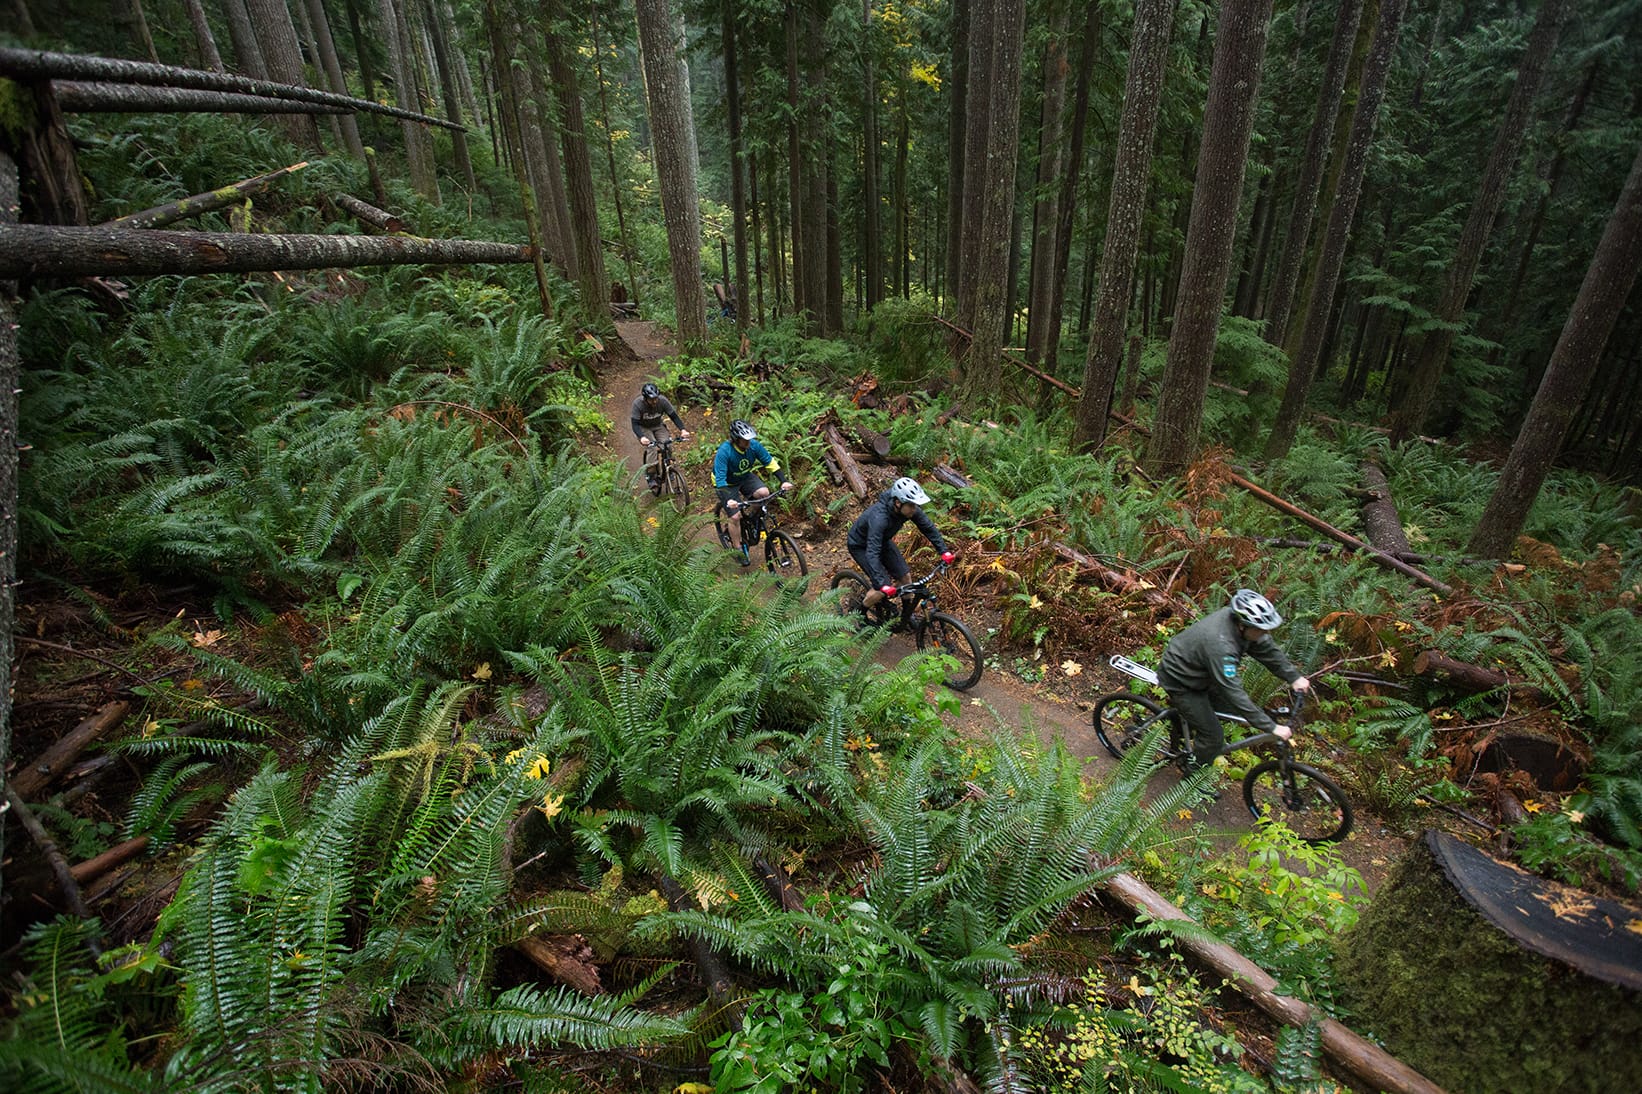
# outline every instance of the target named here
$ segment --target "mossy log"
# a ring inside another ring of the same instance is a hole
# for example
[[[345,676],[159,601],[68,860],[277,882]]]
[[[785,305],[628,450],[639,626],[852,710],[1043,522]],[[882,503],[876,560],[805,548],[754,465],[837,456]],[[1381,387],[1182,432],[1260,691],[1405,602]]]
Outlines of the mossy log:
[[[1454,1092],[1551,1094],[1642,1090],[1642,920],[1635,911],[1529,875],[1441,833],[1429,832],[1410,851],[1355,927],[1341,938],[1335,967],[1344,999],[1389,1050]]]
[[[107,221],[99,227],[122,229],[154,229],[215,210],[242,203],[247,199],[268,189],[275,182],[308,167],[308,161],[302,161],[281,169]]]

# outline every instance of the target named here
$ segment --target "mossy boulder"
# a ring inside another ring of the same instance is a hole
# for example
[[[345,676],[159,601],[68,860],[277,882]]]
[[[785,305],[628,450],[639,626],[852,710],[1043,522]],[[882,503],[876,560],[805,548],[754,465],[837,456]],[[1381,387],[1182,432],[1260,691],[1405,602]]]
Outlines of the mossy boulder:
[[[1336,966],[1343,997],[1359,1017],[1358,1027],[1383,1039],[1387,1049],[1450,1091],[1483,1094],[1642,1091],[1642,920],[1634,910],[1535,878],[1440,833],[1428,832],[1410,851],[1354,928],[1341,937]]]

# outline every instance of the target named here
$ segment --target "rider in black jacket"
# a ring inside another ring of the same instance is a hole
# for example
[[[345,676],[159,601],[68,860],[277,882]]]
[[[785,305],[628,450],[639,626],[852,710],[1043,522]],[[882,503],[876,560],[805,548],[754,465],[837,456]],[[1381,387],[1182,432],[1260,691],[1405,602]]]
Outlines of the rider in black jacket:
[[[847,544],[851,556],[862,568],[874,588],[863,599],[863,606],[869,608],[886,598],[896,595],[896,585],[907,577],[910,571],[904,558],[893,542],[893,538],[910,519],[941,555],[943,562],[951,563],[954,556],[922,508],[931,499],[914,479],[904,477],[897,480],[857,518],[849,530]]]

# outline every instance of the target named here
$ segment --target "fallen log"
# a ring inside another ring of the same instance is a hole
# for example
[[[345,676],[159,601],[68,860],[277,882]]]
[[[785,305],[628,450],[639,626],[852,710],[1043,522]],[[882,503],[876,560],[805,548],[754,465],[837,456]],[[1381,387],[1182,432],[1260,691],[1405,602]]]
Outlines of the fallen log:
[[[1275,508],[1298,519],[1340,543],[1365,553],[1377,564],[1400,573],[1419,584],[1445,597],[1454,596],[1452,587],[1342,531],[1315,516],[1260,487],[1234,472],[1227,472],[1228,480]]]
[[[465,126],[446,120],[350,96],[230,74],[89,55],[0,47],[0,75],[20,80],[71,80],[241,93],[290,101],[343,107],[349,111],[375,113],[465,132]]]
[[[1005,348],[999,355],[1006,361],[1025,371],[1075,399],[1080,397],[1080,391],[1058,379],[1043,372]],[[967,340],[974,341],[972,332],[937,314],[932,317]]]
[[[514,944],[514,948],[550,977],[588,996],[601,996],[604,992],[590,946],[578,937],[558,936],[548,939],[527,936]]]
[[[155,86],[147,87],[103,82],[55,81],[52,85],[62,110],[67,113],[198,113],[340,115],[353,113],[352,108],[335,104],[305,103],[259,95]]]
[[[1368,542],[1377,549],[1397,559],[1412,551],[1384,471],[1376,463],[1366,462],[1360,468],[1367,488],[1362,509],[1363,526]]]
[[[959,488],[971,488],[973,483],[946,463],[941,463],[933,466],[930,473],[933,478],[942,483]]]
[[[94,857],[70,868],[70,875],[78,884],[86,885],[135,857],[148,847],[151,841],[149,836],[143,835],[123,842]]]
[[[500,264],[532,262],[532,248],[520,244],[463,240],[435,240],[401,236],[290,235],[128,230],[102,227],[87,228],[37,225],[0,228],[0,278],[275,271],[400,264]]]
[[[90,914],[77,883],[66,860],[49,834],[30,810],[26,802],[12,786],[6,786],[5,799],[9,812],[15,815],[45,859],[71,912],[82,919],[90,919]],[[88,945],[93,953],[100,956],[102,947],[88,935]]]
[[[745,1005],[735,994],[736,984],[726,964],[699,934],[687,933],[685,937],[709,996],[716,1008],[725,1015],[726,1024],[733,1030],[740,1030],[744,1016]],[[681,885],[671,876],[663,874],[659,876],[660,887],[672,911],[683,911],[697,907]]]
[[[1379,1090],[1400,1094],[1443,1094],[1443,1089],[1378,1046],[1303,1001],[1280,993],[1276,979],[1226,943],[1183,934],[1175,939],[1178,945],[1214,970],[1270,1016],[1290,1026],[1317,1025],[1324,1052],[1332,1062]],[[1131,874],[1120,872],[1106,881],[1107,892],[1133,911],[1158,921],[1192,921],[1184,912]]]
[[[859,426],[854,431],[865,449],[869,451],[877,461],[881,463],[890,462],[890,439],[887,435]]]
[[[1417,675],[1439,678],[1465,691],[1476,693],[1505,688],[1528,697],[1543,699],[1547,697],[1541,688],[1521,681],[1514,681],[1504,672],[1454,659],[1434,649],[1426,649],[1418,655],[1413,664],[1413,672]]]
[[[1059,556],[1077,565],[1110,590],[1125,595],[1137,595],[1151,605],[1178,613],[1183,613],[1185,609],[1169,595],[1152,584],[1134,576],[1110,568],[1070,546],[1057,541],[1050,544],[1051,549]]]
[[[98,227],[112,229],[152,229],[241,202],[245,199],[267,189],[272,183],[307,167],[309,161],[303,161],[284,168],[209,191],[110,220]]]
[[[943,427],[954,417],[961,411],[961,404],[954,404],[936,418],[935,423],[936,427]]]
[[[827,471],[829,479],[833,485],[843,485],[845,481],[843,474],[830,452],[823,452],[822,457],[823,464]]]
[[[404,224],[400,218],[362,200],[344,193],[339,193],[331,196],[338,206],[366,224],[391,233],[404,232]]]
[[[823,434],[828,443],[830,453],[852,491],[864,501],[868,496],[869,488],[859,466],[851,455],[835,422],[828,420],[823,427]]]
[[[35,760],[18,770],[9,781],[9,788],[25,800],[34,800],[57,777],[70,768],[90,744],[124,718],[130,705],[121,699],[106,705],[95,714],[82,720],[78,725],[49,747]]]

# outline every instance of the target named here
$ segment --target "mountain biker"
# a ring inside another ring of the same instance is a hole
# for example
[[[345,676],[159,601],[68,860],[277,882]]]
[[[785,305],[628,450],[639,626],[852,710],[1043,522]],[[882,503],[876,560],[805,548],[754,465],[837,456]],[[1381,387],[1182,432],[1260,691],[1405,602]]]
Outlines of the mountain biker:
[[[756,432],[749,422],[737,418],[730,425],[727,438],[719,447],[714,459],[713,480],[721,508],[729,515],[734,515],[740,507],[740,498],[755,500],[770,497],[771,490],[760,477],[760,472],[774,473],[783,492],[791,491],[794,487],[779,463],[758,440]],[[726,548],[733,548],[728,532],[721,532],[721,541]],[[743,552],[743,565],[749,565]]]
[[[1171,703],[1188,721],[1193,738],[1195,768],[1210,765],[1223,749],[1225,736],[1216,709],[1242,717],[1258,731],[1275,733],[1286,740],[1292,734],[1290,727],[1279,725],[1247,695],[1240,674],[1240,662],[1247,653],[1299,692],[1309,691],[1310,683],[1269,636],[1284,620],[1267,598],[1252,589],[1238,589],[1228,605],[1191,624],[1167,643],[1157,676]]]
[[[664,417],[670,418],[681,439],[687,439],[690,435],[673,405],[661,395],[657,384],[647,382],[642,386],[639,396],[634,399],[630,411],[630,425],[643,448],[648,449],[655,443],[665,439],[667,435],[662,423]],[[655,463],[649,460],[648,450],[645,454],[645,468],[647,481],[653,492],[659,492],[660,484]]]
[[[950,564],[955,557],[922,507],[931,501],[918,482],[908,476],[898,479],[875,500],[855,521],[848,532],[847,545],[850,555],[864,571],[874,588],[863,598],[862,607],[870,608],[885,599],[896,595],[898,583],[904,581],[910,572],[905,560],[892,539],[910,519],[941,556],[943,563]]]

